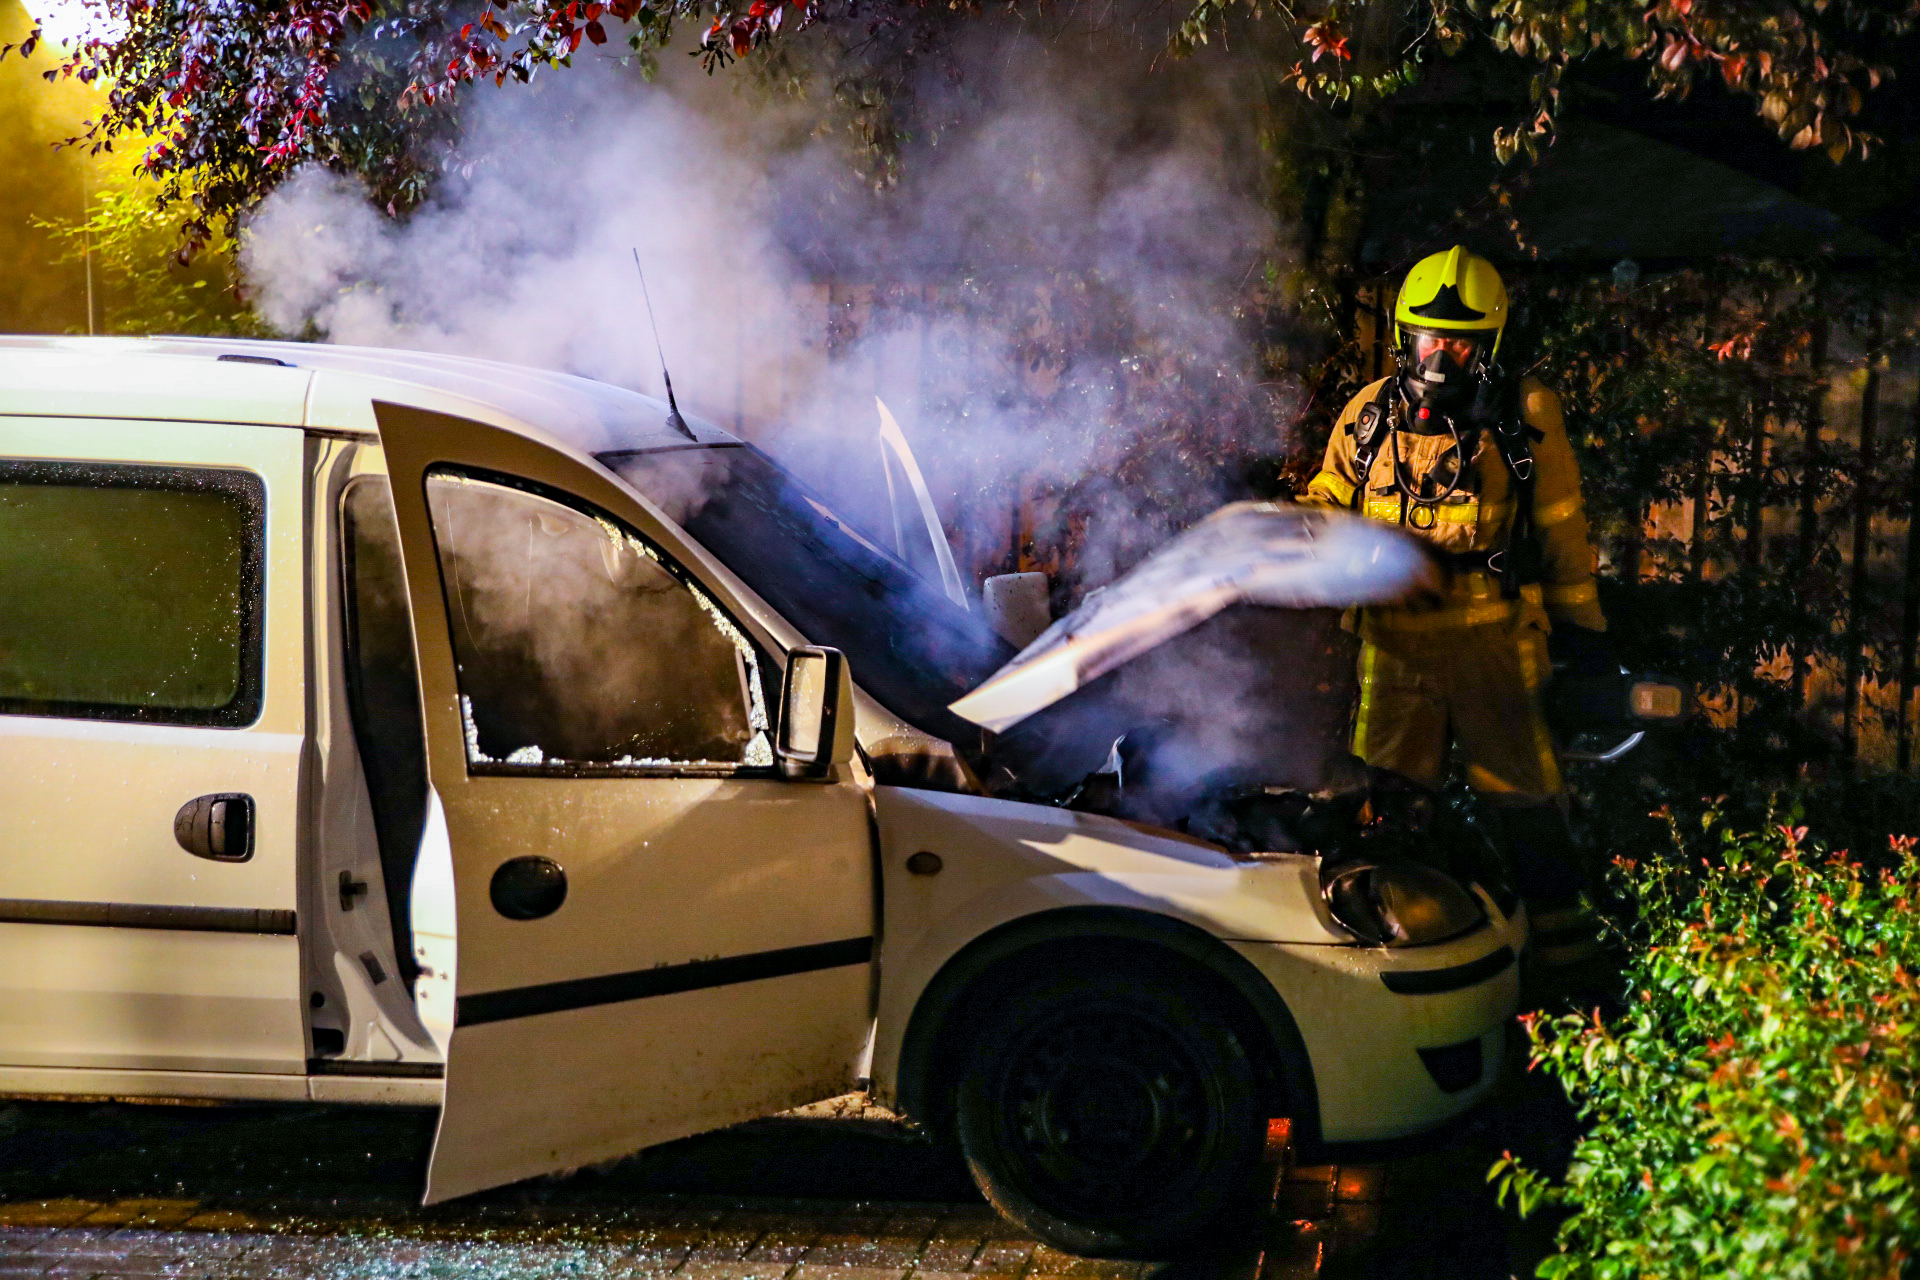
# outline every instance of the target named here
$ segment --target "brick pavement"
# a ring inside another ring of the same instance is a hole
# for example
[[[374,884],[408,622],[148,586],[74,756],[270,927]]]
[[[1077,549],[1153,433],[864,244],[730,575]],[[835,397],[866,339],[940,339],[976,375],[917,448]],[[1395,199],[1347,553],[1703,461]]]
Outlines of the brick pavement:
[[[175,1277],[185,1280],[541,1280],[570,1276],[586,1280],[675,1277],[685,1280],[1003,1280],[1142,1280],[1145,1264],[1073,1258],[1022,1237],[983,1205],[830,1205],[809,1201],[710,1204],[695,1196],[678,1203],[641,1204],[620,1213],[532,1213],[485,1223],[263,1221],[229,1210],[204,1211],[196,1201],[145,1200],[98,1203],[72,1199],[0,1205],[0,1280],[32,1276],[118,1278]]]
[[[553,1280],[672,1276],[677,1280],[1399,1280],[1443,1275],[1500,1280],[1532,1269],[1509,1251],[1510,1227],[1485,1192],[1486,1153],[1473,1144],[1447,1146],[1387,1163],[1307,1166],[1292,1158],[1284,1122],[1275,1122],[1259,1187],[1261,1218],[1240,1240],[1211,1254],[1161,1266],[1073,1258],[1036,1243],[969,1196],[963,1172],[926,1164],[928,1147],[889,1140],[870,1114],[828,1123],[818,1118],[759,1123],[647,1153],[612,1168],[541,1180],[425,1210],[415,1200],[423,1151],[383,1164],[378,1145],[425,1138],[390,1116],[264,1112],[186,1115],[153,1108],[80,1110],[29,1107],[0,1120],[0,1277],[197,1277],[206,1280]],[[740,1195],[785,1180],[780,1196]],[[928,1199],[880,1201],[875,1194]]]

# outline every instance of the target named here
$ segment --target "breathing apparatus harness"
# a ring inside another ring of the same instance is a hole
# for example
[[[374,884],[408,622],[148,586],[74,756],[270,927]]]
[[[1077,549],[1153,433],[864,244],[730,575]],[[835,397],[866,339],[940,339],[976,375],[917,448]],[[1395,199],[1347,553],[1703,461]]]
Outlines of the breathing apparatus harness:
[[[1394,485],[1401,498],[1401,524],[1424,530],[1435,526],[1438,506],[1459,491],[1477,448],[1478,430],[1485,425],[1514,482],[1515,507],[1503,546],[1489,551],[1442,553],[1456,572],[1484,571],[1499,579],[1503,598],[1518,599],[1523,585],[1542,581],[1542,557],[1537,538],[1534,510],[1536,471],[1531,445],[1544,435],[1525,421],[1518,402],[1517,385],[1482,363],[1465,432],[1451,413],[1436,409],[1452,436],[1457,463],[1444,493],[1416,494],[1406,475],[1398,440],[1406,398],[1393,396],[1401,380],[1390,377],[1347,429],[1355,437],[1355,472],[1358,482],[1348,505],[1361,509],[1374,463],[1383,448],[1393,449]]]

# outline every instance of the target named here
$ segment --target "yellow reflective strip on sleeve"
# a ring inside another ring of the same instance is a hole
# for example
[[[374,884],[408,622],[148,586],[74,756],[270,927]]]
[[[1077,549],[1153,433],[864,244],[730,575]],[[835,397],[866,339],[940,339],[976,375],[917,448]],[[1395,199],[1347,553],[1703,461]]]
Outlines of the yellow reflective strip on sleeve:
[[[1545,587],[1543,594],[1544,602],[1550,605],[1574,605],[1595,602],[1599,599],[1597,584],[1591,580],[1571,585]]]
[[[1374,645],[1365,644],[1362,650],[1360,681],[1360,694],[1352,738],[1351,749],[1353,754],[1365,761],[1370,713],[1374,697],[1375,675],[1378,650]]]
[[[1467,766],[1467,781],[1472,790],[1483,795],[1489,793],[1515,793],[1518,789],[1512,783],[1476,762],[1469,762]]]
[[[1579,513],[1582,506],[1582,497],[1577,492],[1565,498],[1545,505],[1535,504],[1535,522],[1538,527],[1548,527],[1566,520]]]
[[[1344,507],[1351,503],[1356,487],[1334,472],[1323,469],[1313,477],[1308,487],[1310,492],[1317,491],[1323,493]]]

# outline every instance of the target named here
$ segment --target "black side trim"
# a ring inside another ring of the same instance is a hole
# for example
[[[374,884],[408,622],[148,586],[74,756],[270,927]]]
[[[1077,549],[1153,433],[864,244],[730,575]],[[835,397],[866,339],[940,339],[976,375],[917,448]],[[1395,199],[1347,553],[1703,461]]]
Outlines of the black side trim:
[[[444,1078],[445,1066],[437,1063],[373,1062],[311,1057],[307,1062],[308,1075],[344,1077],[392,1078]]]
[[[858,938],[531,986],[461,997],[456,1001],[456,1026],[469,1026],[786,976],[871,962],[874,939],[870,936]]]
[[[1476,1039],[1440,1047],[1416,1049],[1420,1059],[1441,1091],[1450,1094],[1462,1092],[1478,1083],[1483,1076],[1483,1058],[1480,1040]]]
[[[1467,964],[1447,968],[1413,971],[1383,972],[1380,977],[1389,990],[1404,995],[1440,994],[1476,985],[1502,972],[1515,962],[1515,954],[1509,946],[1502,946],[1497,950]]]
[[[186,931],[260,934],[293,936],[296,932],[296,913],[291,910],[179,906],[13,899],[0,899],[0,922],[134,928]]]

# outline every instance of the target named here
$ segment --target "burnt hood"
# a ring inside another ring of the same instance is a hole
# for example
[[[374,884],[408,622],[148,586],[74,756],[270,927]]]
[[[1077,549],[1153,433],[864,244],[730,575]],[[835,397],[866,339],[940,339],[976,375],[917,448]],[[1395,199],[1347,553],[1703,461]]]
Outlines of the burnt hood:
[[[1398,602],[1439,587],[1442,569],[1418,541],[1391,527],[1341,512],[1277,502],[1244,502],[1227,506],[1169,542],[1112,584],[1092,594],[950,709],[961,717],[1000,735],[1140,656],[1184,636],[1233,606],[1250,605],[1291,610],[1322,610]],[[1232,698],[1233,689],[1216,689],[1218,696]]]

